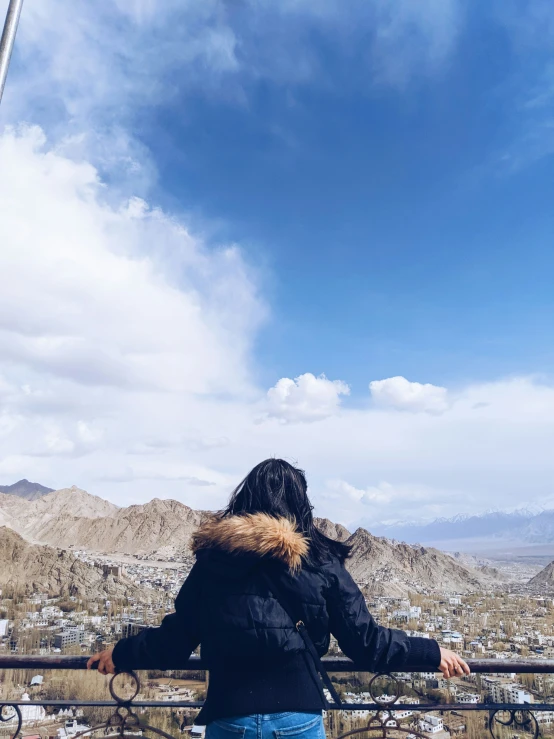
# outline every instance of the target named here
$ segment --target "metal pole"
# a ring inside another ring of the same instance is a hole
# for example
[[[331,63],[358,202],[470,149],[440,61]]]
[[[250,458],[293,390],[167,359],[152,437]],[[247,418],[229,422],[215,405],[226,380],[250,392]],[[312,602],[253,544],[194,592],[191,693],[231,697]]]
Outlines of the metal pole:
[[[8,72],[9,65],[13,49],[19,21],[23,4],[23,0],[10,0],[5,23],[0,44],[0,102],[1,102]]]

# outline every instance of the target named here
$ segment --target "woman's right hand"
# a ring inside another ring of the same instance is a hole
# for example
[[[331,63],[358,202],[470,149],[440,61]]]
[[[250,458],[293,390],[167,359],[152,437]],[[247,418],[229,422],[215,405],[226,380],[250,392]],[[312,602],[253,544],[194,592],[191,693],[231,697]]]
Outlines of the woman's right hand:
[[[115,674],[116,670],[112,657],[114,647],[112,646],[90,657],[87,663],[87,669],[89,670],[95,668],[102,674],[106,675],[111,674]]]
[[[458,676],[466,675],[470,675],[470,669],[466,662],[456,653],[448,649],[440,648],[441,657],[441,661],[439,666],[439,670],[443,675],[447,679]]]

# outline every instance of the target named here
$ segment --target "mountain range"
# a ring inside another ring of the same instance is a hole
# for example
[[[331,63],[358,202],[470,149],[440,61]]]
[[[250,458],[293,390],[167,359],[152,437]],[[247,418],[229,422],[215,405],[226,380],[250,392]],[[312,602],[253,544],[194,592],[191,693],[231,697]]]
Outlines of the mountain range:
[[[26,479],[22,479],[15,483],[10,485],[0,485],[0,493],[7,494],[31,500],[35,500],[46,494],[54,491],[54,489],[46,487],[37,483],[30,482]]]
[[[106,553],[151,554],[164,547],[172,556],[188,542],[192,532],[200,522],[204,514],[176,501],[155,499],[143,505],[134,505],[122,508],[73,486],[53,492],[31,501],[7,495],[0,497],[0,524],[11,527],[30,542],[57,545],[63,544],[65,548],[79,548]],[[168,551],[172,546],[175,551]]]
[[[185,559],[190,557],[189,545],[192,533],[208,513],[194,510],[177,501],[155,499],[145,504],[120,507],[74,486],[45,494],[33,501],[11,495],[0,495],[0,526],[9,527],[0,530],[0,538],[4,538],[10,528],[30,544],[124,555],[145,555],[162,559]],[[345,527],[325,519],[316,519],[317,526],[328,535],[348,543],[352,548],[352,556],[348,561],[349,570],[367,594],[401,596],[411,591],[428,592],[436,590],[460,593],[493,588],[501,578],[498,572],[475,568],[435,549],[401,544],[377,537],[360,527],[353,534]]]
[[[458,549],[464,544],[473,549],[489,549],[508,544],[516,544],[520,546],[527,544],[547,544],[554,543],[554,510],[545,510],[535,511],[522,509],[514,512],[491,512],[479,515],[461,516],[450,518],[438,518],[431,522],[417,523],[405,522],[387,525],[373,525],[372,529],[374,533],[394,539],[412,543],[433,544],[439,546],[448,546],[449,542]]]

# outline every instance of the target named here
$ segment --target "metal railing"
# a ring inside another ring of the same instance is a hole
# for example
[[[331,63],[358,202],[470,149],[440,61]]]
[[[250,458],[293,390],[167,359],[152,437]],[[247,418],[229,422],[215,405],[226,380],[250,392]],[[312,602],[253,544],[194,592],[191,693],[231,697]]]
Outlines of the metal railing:
[[[341,734],[340,739],[360,733],[384,739],[406,736],[415,739],[429,739],[435,733],[422,731],[420,723],[402,721],[395,716],[399,713],[433,714],[437,715],[484,712],[483,731],[496,739],[537,739],[545,730],[540,716],[548,712],[553,735],[554,731],[554,698],[535,703],[464,703],[432,701],[412,687],[412,691],[429,702],[397,702],[402,695],[403,681],[392,673],[374,674],[369,681],[368,689],[371,699],[366,703],[343,703],[339,706],[329,705],[331,711],[351,712],[361,711],[370,712],[362,727],[357,727]],[[169,739],[175,739],[172,735],[141,720],[135,711],[143,709],[198,709],[203,705],[203,701],[146,700],[138,698],[141,690],[140,678],[133,672],[125,672],[111,677],[108,687],[111,699],[101,700],[73,699],[0,699],[0,725],[14,723],[13,739],[21,735],[23,722],[21,706],[104,708],[113,708],[113,713],[106,721],[75,735],[73,739],[103,730],[105,735],[127,736],[150,732]],[[503,675],[508,674],[554,674],[554,660],[479,659],[467,661],[473,674]],[[0,655],[0,670],[28,669],[33,670],[85,670],[88,657]],[[368,674],[367,670],[345,658],[328,657],[323,660],[327,671],[332,674],[361,672]],[[178,671],[207,671],[207,665],[198,657],[193,656]],[[117,680],[123,675],[132,685],[131,695],[124,697],[117,692]],[[382,689],[383,679],[393,693],[385,698],[376,694]],[[430,673],[429,667],[410,666],[410,673]],[[448,719],[443,721],[443,731],[449,732]]]

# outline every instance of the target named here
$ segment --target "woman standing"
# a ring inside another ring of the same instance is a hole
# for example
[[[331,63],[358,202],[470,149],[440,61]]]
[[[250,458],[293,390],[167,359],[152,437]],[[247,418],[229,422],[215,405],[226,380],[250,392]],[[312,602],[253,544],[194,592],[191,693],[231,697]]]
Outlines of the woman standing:
[[[334,634],[343,653],[354,661],[359,669],[371,672],[397,671],[416,667],[423,670],[440,670],[446,678],[469,673],[468,665],[452,651],[441,649],[433,639],[408,637],[404,632],[379,626],[369,613],[363,596],[344,565],[349,555],[349,546],[328,538],[315,527],[304,473],[283,460],[269,459],[256,466],[235,490],[225,511],[203,523],[192,538],[196,561],[175,602],[175,612],[165,617],[159,628],[149,628],[90,658],[89,669],[98,661],[98,670],[104,674],[133,669],[182,669],[198,644],[210,675],[206,702],[196,722],[207,724],[206,739],[260,739],[300,735],[305,739],[323,737],[322,710],[327,706],[314,662],[329,649],[330,634]],[[308,643],[315,645],[315,660]]]

